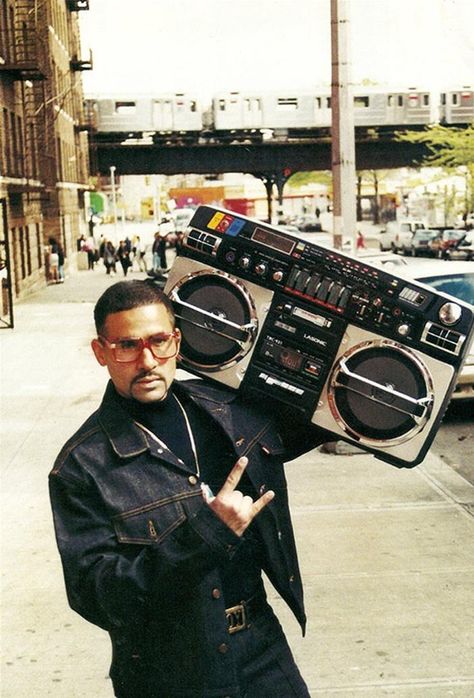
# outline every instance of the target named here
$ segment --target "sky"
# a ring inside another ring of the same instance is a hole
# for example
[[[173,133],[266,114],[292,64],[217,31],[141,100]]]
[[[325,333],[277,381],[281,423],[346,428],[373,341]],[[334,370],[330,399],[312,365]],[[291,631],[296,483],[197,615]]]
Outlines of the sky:
[[[93,52],[94,70],[82,73],[86,95],[129,95],[189,92],[196,94],[204,101],[220,91],[308,89],[331,82],[330,0],[133,0],[90,0],[90,11],[80,13],[82,53],[86,56],[90,47]],[[425,89],[474,85],[474,0],[349,0],[352,83],[369,80],[386,87],[421,87]]]

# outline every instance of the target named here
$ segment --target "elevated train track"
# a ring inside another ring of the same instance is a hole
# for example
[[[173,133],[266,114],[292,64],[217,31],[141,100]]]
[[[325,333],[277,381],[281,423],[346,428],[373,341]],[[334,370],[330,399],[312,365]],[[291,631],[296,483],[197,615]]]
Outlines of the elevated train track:
[[[194,143],[183,145],[167,145],[137,142],[116,143],[103,140],[96,141],[91,134],[92,163],[99,174],[108,175],[111,166],[115,166],[121,175],[144,174],[162,174],[169,175],[185,173],[206,174],[219,174],[227,172],[242,172],[257,175],[267,172],[331,170],[331,143],[329,138],[317,139],[308,138],[298,141],[269,141],[262,143]],[[421,144],[411,144],[395,140],[394,134],[385,134],[383,138],[370,139],[356,134],[356,169],[391,169],[420,164],[429,151]]]

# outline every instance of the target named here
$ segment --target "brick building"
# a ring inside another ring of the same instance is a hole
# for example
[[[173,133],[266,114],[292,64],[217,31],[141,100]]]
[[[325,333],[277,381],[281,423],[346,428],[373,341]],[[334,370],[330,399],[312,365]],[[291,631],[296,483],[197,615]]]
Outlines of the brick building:
[[[9,293],[10,303],[48,282],[48,241],[52,236],[60,243],[65,253],[65,268],[75,261],[76,240],[85,230],[84,192],[88,187],[89,172],[87,135],[83,110],[81,71],[92,67],[90,60],[81,60],[78,12],[88,9],[88,0],[0,0],[0,247],[3,291],[0,312],[5,316]]]

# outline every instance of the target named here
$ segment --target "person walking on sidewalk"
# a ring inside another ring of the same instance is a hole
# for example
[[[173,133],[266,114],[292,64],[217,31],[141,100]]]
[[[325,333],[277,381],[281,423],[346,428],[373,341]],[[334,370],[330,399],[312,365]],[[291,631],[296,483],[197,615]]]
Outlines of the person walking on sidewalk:
[[[176,381],[176,360],[181,340],[170,301],[151,280],[116,282],[101,295],[94,309],[97,337],[91,341],[97,363],[106,368],[111,378],[100,406],[62,449],[50,474],[50,492],[57,542],[62,560],[69,603],[81,616],[109,632],[114,650],[110,675],[117,698],[238,697],[304,698],[310,695],[297,667],[281,627],[266,597],[262,579],[262,569],[305,629],[305,616],[302,586],[288,502],[283,463],[327,440],[323,431],[312,425],[300,425],[282,409],[281,414],[244,401],[236,392],[199,380]]]

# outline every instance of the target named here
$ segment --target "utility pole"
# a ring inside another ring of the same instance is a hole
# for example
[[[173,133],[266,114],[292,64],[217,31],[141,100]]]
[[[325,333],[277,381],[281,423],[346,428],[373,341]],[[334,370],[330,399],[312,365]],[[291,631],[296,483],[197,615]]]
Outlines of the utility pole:
[[[333,241],[335,249],[342,249],[343,235],[352,237],[353,250],[355,249],[356,227],[356,190],[355,167],[355,141],[352,86],[351,81],[349,14],[349,0],[331,0],[331,54],[332,64],[331,87],[331,101],[332,123],[331,130],[332,152],[333,200]]]
[[[116,166],[112,165],[110,168],[110,174],[112,194],[112,205],[114,225],[115,244],[117,244],[117,206],[116,187],[115,178]]]

